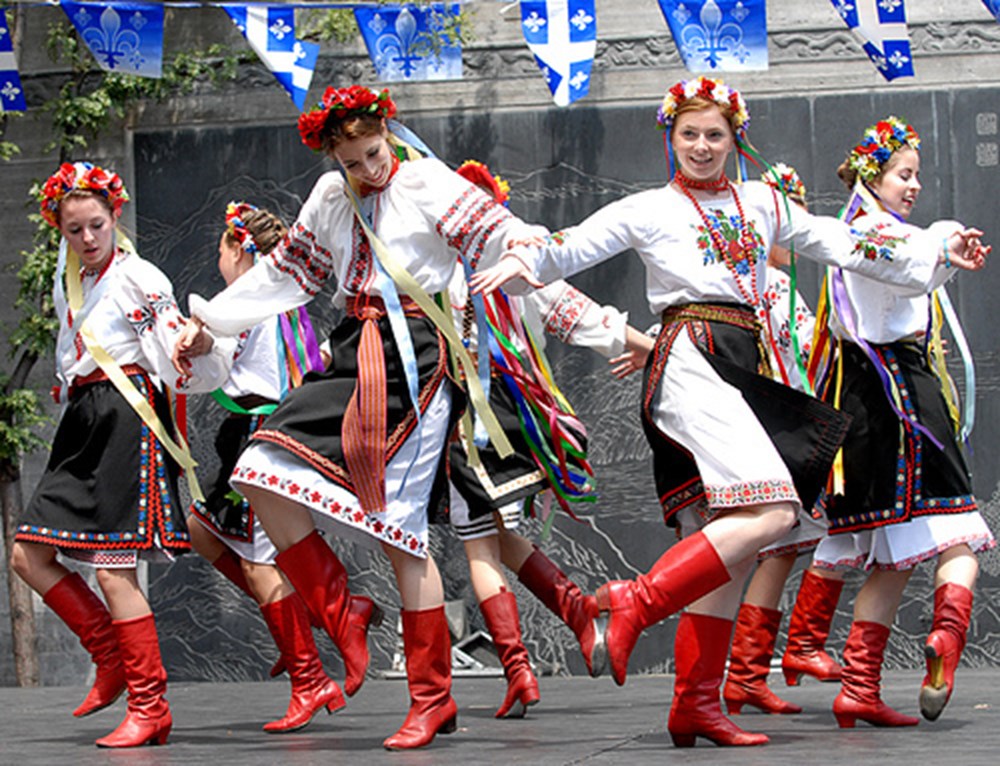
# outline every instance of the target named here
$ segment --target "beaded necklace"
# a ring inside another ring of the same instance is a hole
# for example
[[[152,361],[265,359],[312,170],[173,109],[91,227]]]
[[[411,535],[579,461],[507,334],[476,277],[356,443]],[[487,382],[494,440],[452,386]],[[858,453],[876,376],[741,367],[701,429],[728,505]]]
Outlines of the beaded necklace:
[[[746,219],[740,198],[732,184],[724,173],[717,181],[698,181],[687,178],[682,172],[677,172],[673,179],[684,195],[691,201],[702,220],[713,244],[721,259],[733,276],[737,288],[748,305],[756,307],[761,303],[758,290],[756,270],[750,256],[758,248]],[[727,189],[731,192],[737,208],[740,224],[739,247],[749,266],[749,289],[744,285],[735,263],[717,226],[712,223],[700,203],[691,192],[691,189],[718,191]]]

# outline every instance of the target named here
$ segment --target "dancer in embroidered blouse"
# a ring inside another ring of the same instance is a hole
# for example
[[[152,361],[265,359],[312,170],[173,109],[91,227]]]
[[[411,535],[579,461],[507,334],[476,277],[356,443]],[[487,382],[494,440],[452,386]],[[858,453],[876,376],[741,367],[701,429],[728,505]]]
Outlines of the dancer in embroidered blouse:
[[[593,672],[593,661],[603,662],[603,647],[595,646],[597,609],[594,596],[586,595],[546,554],[517,532],[526,499],[546,490],[562,493],[563,488],[553,488],[550,477],[560,470],[556,465],[547,470],[522,434],[518,406],[495,362],[490,393],[491,402],[515,448],[515,454],[503,459],[488,445],[478,451],[480,466],[470,466],[467,438],[455,440],[450,449],[450,486],[449,521],[466,550],[473,589],[504,670],[509,688],[495,717],[524,717],[526,708],[540,700],[539,688],[522,640],[516,599],[503,572],[502,563],[517,575],[520,581],[576,634],[588,672]],[[521,298],[498,296],[497,301],[508,301],[513,314],[521,314],[534,339],[542,344],[544,332],[574,345],[589,347],[610,358],[621,354],[626,348],[638,358],[650,352],[653,340],[627,325],[627,315],[611,307],[601,306],[562,280]],[[457,271],[449,290],[455,315],[471,348],[479,349],[474,312],[462,271]],[[504,205],[508,202],[508,186],[483,164],[470,160],[459,167],[457,172]],[[583,426],[563,410],[559,422],[566,430],[556,438],[580,439]],[[564,488],[571,493],[591,493],[587,472],[578,465],[564,466],[581,477],[581,485]],[[537,392],[546,383],[532,377],[532,389]],[[527,359],[531,350],[518,346],[518,354]],[[539,226],[536,236],[540,239],[548,232]],[[531,364],[521,367],[530,376]]]
[[[443,453],[458,410],[447,370],[448,353],[440,331],[428,316],[436,307],[424,297],[446,290],[460,255],[474,267],[480,260],[497,261],[507,238],[520,238],[528,229],[489,197],[434,158],[400,161],[408,155],[386,125],[396,109],[388,94],[355,87],[327,90],[319,108],[300,116],[299,127],[304,143],[337,161],[346,175],[334,171],[320,177],[284,242],[208,304],[191,296],[193,315],[214,333],[236,335],[277,312],[307,303],[332,275],[337,281],[336,303],[348,312],[331,336],[332,364],[289,394],[254,437],[233,471],[232,483],[250,502],[279,552],[276,563],[334,637],[358,686],[368,663],[367,630],[374,611],[371,602],[349,592],[344,568],[314,527],[314,519],[330,526],[335,534],[380,545],[390,559],[399,586],[411,706],[402,728],[383,743],[390,749],[418,748],[456,727],[456,705],[451,696],[450,642],[439,572],[427,549],[428,513],[446,487]],[[178,358],[185,354],[186,341],[178,347]]]
[[[200,358],[188,372],[194,377],[179,376],[171,363],[171,352],[183,324],[169,281],[156,267],[140,258],[116,227],[127,194],[119,175],[87,163],[64,164],[46,181],[41,194],[41,216],[63,235],[54,289],[54,306],[60,322],[56,350],[58,386],[53,392],[63,408],[47,467],[19,523],[11,555],[11,566],[79,638],[97,666],[94,685],[74,715],[85,716],[107,707],[128,689],[128,714],[115,731],[95,742],[104,748],[166,743],[172,723],[154,619],[135,574],[139,557],[162,561],[191,549],[177,490],[178,466],[168,450],[183,456],[187,451],[173,442],[170,411],[161,383],[183,391],[210,390],[225,378],[225,365],[216,352]],[[79,575],[63,565],[57,555],[94,569],[107,608]]]
[[[274,734],[302,730],[323,707],[332,713],[346,705],[340,687],[324,671],[310,628],[310,616],[301,597],[290,585],[275,564],[276,549],[267,536],[249,503],[230,488],[229,478],[239,455],[251,436],[291,386],[300,383],[303,373],[323,368],[309,319],[301,308],[289,316],[273,317],[233,339],[218,339],[217,344],[225,348],[224,341],[230,341],[232,366],[227,381],[212,395],[229,412],[214,441],[221,464],[209,484],[206,499],[192,502],[188,528],[194,548],[228,579],[255,600],[281,654],[272,675],[288,670],[292,694],[285,716],[265,724],[263,729]],[[244,202],[227,205],[226,228],[220,239],[218,267],[227,285],[249,270],[257,258],[270,252],[288,230],[282,221],[272,213]],[[304,354],[289,353],[286,337],[292,346],[304,348]]]
[[[720,82],[702,77],[670,87],[658,116],[671,156],[676,155],[678,170],[667,186],[627,197],[600,210],[577,227],[550,235],[543,248],[515,250],[469,282],[475,290],[488,291],[514,280],[534,285],[571,274],[633,247],[647,267],[647,291],[652,310],[663,313],[663,326],[646,373],[643,414],[654,455],[654,468],[665,515],[681,525],[683,536],[644,575],[598,588],[598,607],[610,613],[605,639],[611,670],[617,683],[624,683],[629,655],[643,629],[688,606],[677,627],[675,646],[676,681],[668,728],[676,746],[692,746],[699,735],[722,745],[762,745],[768,737],[742,731],[721,713],[719,694],[732,626],[744,580],[760,549],[788,533],[801,507],[810,507],[824,482],[847,420],[812,398],[755,373],[766,357],[759,354],[760,336],[754,314],[765,279],[765,256],[772,244],[793,245],[797,254],[923,289],[947,275],[943,260],[973,268],[983,260],[968,231],[949,236],[944,250],[918,232],[878,251],[871,243],[889,233],[856,231],[834,219],[814,217],[794,207],[780,212],[775,191],[756,181],[734,186],[722,171],[733,147],[748,151],[745,133],[749,117],[742,96]],[[786,435],[773,441],[768,428]]]
[[[844,652],[843,688],[832,707],[840,727],[853,727],[858,719],[879,726],[915,726],[919,719],[896,712],[880,699],[880,680],[883,655],[903,590],[917,563],[936,558],[933,624],[924,649],[928,668],[920,692],[920,713],[934,721],[948,703],[970,620],[978,565],[975,553],[996,544],[974,501],[969,474],[958,443],[957,406],[953,411],[942,389],[952,390],[941,357],[936,360],[927,331],[934,302],[946,297],[875,282],[861,275],[827,271],[832,296],[830,326],[843,367],[843,386],[828,382],[826,397],[854,416],[844,447],[843,483],[827,501],[830,531],[815,553],[816,564],[831,568],[860,568],[870,572],[855,600],[853,621]],[[845,214],[857,226],[883,229],[883,246],[892,247],[896,237],[907,237],[934,252],[958,235],[988,253],[978,240],[982,233],[953,221],[939,221],[925,230],[906,224],[921,190],[919,139],[911,125],[891,116],[869,127],[837,172],[853,193]]]
[[[723,695],[729,714],[738,714],[746,703],[768,713],[791,714],[802,712],[800,707],[777,697],[766,685],[782,615],[778,608],[784,586],[799,555],[812,552],[825,535],[828,524],[821,510],[800,508],[797,524],[786,536],[762,549],[737,615]],[[843,583],[843,574],[810,566],[803,575],[789,622],[786,649],[781,662],[788,685],[795,685],[803,673],[824,681],[840,681],[841,666],[824,650]],[[816,320],[802,296],[794,290],[789,276],[782,270],[791,264],[791,252],[773,245],[768,255],[767,284],[759,317],[762,323],[770,322],[775,378],[803,391],[804,360],[808,358]],[[807,211],[805,186],[794,168],[777,162],[760,177],[763,182],[782,192],[788,201]],[[792,316],[792,295],[796,298]]]

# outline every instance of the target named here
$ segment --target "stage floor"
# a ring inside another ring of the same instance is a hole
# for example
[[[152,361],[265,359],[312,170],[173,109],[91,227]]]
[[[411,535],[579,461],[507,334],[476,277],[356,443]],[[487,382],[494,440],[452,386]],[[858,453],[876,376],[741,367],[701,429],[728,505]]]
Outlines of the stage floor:
[[[124,701],[86,719],[74,719],[70,712],[84,697],[84,688],[0,689],[0,764],[4,766],[32,764],[180,764],[253,766],[331,764],[423,764],[469,766],[480,764],[659,764],[672,762],[777,766],[873,764],[880,758],[895,764],[964,766],[995,763],[1000,746],[1000,669],[960,669],[955,695],[939,721],[907,729],[876,729],[860,722],[855,730],[838,730],[829,707],[840,686],[807,681],[800,687],[787,689],[777,672],[770,677],[776,691],[805,709],[799,716],[769,716],[747,712],[735,718],[743,727],[771,735],[771,744],[757,748],[717,748],[702,739],[695,750],[675,750],[664,727],[672,689],[672,676],[636,676],[620,689],[609,679],[547,677],[540,679],[542,699],[523,720],[497,720],[492,717],[505,689],[501,679],[459,678],[453,690],[460,709],[458,731],[417,752],[391,753],[382,750],[381,741],[402,724],[408,703],[404,681],[369,679],[356,697],[334,716],[321,714],[301,733],[268,736],[259,725],[284,713],[288,688],[287,677],[262,683],[175,684],[168,690],[175,723],[168,746],[125,752],[98,750],[92,741],[113,729],[124,714]],[[917,697],[921,671],[887,671],[882,698],[902,712],[918,716]]]

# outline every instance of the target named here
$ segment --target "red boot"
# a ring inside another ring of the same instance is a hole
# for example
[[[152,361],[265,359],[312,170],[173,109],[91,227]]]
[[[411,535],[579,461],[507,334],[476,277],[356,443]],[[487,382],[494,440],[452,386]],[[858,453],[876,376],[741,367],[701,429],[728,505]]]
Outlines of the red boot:
[[[98,747],[123,748],[165,744],[172,727],[172,716],[165,696],[167,675],[162,663],[154,618],[151,613],[141,617],[113,622],[123,660],[128,689],[128,705],[125,720],[111,733],[95,742]]]
[[[338,684],[326,675],[318,655],[305,606],[296,592],[280,600],[260,606],[261,612],[278,647],[286,661],[291,681],[291,697],[286,714],[282,719],[264,724],[263,729],[268,732],[279,733],[296,731],[308,725],[319,710],[326,707],[330,714],[344,707],[345,701]]]
[[[798,714],[803,708],[781,699],[769,689],[767,682],[777,634],[782,616],[780,611],[745,603],[740,607],[731,648],[728,677],[722,692],[730,715],[739,714],[745,703],[771,714]]]
[[[668,730],[676,747],[693,747],[698,736],[708,739],[718,746],[748,746],[766,744],[769,740],[766,735],[747,732],[738,727],[722,713],[719,694],[733,626],[732,621],[717,617],[684,612],[679,620],[675,637],[674,663],[676,675],[673,700],[668,719]]]
[[[249,584],[243,571],[240,558],[230,549],[226,549],[210,564],[228,580],[257,603],[257,598],[250,588]],[[286,671],[285,657],[279,656],[269,672],[270,677],[277,677]]]
[[[96,677],[93,685],[85,699],[72,714],[77,717],[87,716],[112,704],[125,691],[126,681],[117,639],[108,610],[79,574],[71,572],[61,579],[44,594],[43,600],[78,637],[83,647],[89,652],[96,667]]]
[[[277,555],[276,562],[303,600],[311,613],[322,620],[322,624],[341,654],[345,667],[344,692],[351,697],[358,691],[364,681],[370,657],[367,642],[368,628],[381,624],[382,612],[369,597],[350,595],[347,572],[323,538],[315,531]]]
[[[613,677],[617,685],[623,685],[626,678],[628,659],[642,631],[731,580],[725,565],[704,533],[698,532],[676,543],[664,553],[647,574],[640,575],[633,580],[613,581],[600,586],[596,594],[599,610],[610,613],[604,639]]]
[[[788,686],[798,685],[801,674],[811,675],[820,681],[839,681],[842,676],[842,667],[825,650],[825,645],[843,585],[843,580],[822,577],[806,569],[790,619],[786,649],[782,662],[782,669]]]
[[[890,634],[890,628],[875,622],[853,622],[843,653],[844,662],[842,690],[833,703],[833,711],[840,728],[854,728],[857,719],[878,727],[892,727],[913,726],[919,724],[919,719],[901,714],[884,703],[880,697],[881,670],[885,648]]]
[[[542,603],[571,629],[578,639],[587,669],[591,676],[599,676],[606,668],[607,654],[603,640],[604,617],[600,617],[595,597],[583,594],[579,587],[562,572],[551,560],[536,547],[534,551],[525,561],[517,574],[519,579]],[[601,620],[601,635],[595,627],[595,620]]]
[[[920,710],[925,719],[933,721],[938,718],[950,699],[954,684],[954,674],[964,647],[972,612],[973,594],[968,588],[954,583],[945,583],[934,591],[934,616],[931,631],[925,645],[927,672],[920,691]]]
[[[411,701],[409,712],[403,726],[383,742],[385,749],[396,750],[419,748],[429,744],[437,734],[450,734],[456,730],[457,706],[451,695],[451,642],[443,605],[432,609],[417,611],[402,610],[403,635],[407,677]]]
[[[531,669],[528,653],[522,641],[516,598],[513,593],[505,590],[481,602],[480,608],[502,664],[508,684],[506,697],[494,717],[501,718],[523,718],[527,707],[536,704],[540,698],[538,683]]]

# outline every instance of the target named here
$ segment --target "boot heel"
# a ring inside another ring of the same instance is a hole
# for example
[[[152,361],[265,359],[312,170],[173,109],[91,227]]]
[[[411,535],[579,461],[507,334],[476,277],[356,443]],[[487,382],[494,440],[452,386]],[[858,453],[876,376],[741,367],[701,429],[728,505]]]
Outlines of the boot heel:
[[[384,619],[384,610],[377,604],[373,602],[373,606],[371,616],[369,623],[369,628],[377,628],[381,626]]]
[[[670,736],[675,747],[680,748],[689,748],[695,746],[696,735],[692,733],[676,734],[671,732]]]
[[[163,746],[167,743],[168,737],[172,727],[168,726],[157,734],[154,738],[150,740],[150,744],[154,744],[159,746]]]
[[[741,713],[743,706],[744,702],[730,701],[726,700],[726,707],[728,715],[738,715]]]
[[[599,612],[606,613],[611,611],[611,603],[610,590],[608,584],[604,584],[598,588],[595,594],[595,599]]]
[[[788,669],[783,669],[783,673],[785,680],[787,686],[798,686],[800,683],[801,672],[796,670]]]
[[[448,735],[454,733],[457,729],[457,714],[443,723],[438,730],[438,734]]]
[[[855,728],[857,718],[855,715],[844,713],[835,713],[835,717],[837,721],[839,728],[848,729]]]

